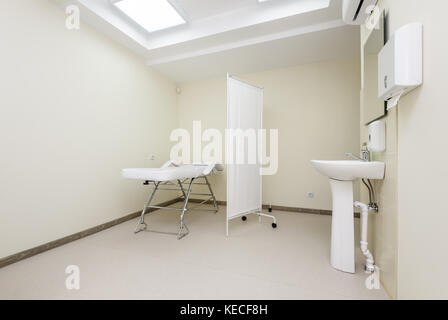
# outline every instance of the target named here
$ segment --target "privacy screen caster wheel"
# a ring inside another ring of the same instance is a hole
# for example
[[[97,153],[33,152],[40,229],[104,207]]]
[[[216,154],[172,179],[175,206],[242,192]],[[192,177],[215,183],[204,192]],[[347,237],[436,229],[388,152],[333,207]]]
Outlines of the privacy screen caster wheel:
[[[242,218],[242,221],[246,221],[247,219],[246,215],[245,217],[244,215]]]
[[[277,224],[276,223],[272,223],[272,226],[274,229],[277,228]]]

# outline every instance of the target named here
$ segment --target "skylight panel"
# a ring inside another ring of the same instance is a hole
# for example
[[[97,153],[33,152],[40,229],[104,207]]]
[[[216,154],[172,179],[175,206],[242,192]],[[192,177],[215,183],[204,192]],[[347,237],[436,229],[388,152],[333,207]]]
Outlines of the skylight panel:
[[[186,23],[186,22],[173,6],[166,0],[120,0],[114,3],[115,6],[147,31],[152,32],[161,30],[180,25]]]

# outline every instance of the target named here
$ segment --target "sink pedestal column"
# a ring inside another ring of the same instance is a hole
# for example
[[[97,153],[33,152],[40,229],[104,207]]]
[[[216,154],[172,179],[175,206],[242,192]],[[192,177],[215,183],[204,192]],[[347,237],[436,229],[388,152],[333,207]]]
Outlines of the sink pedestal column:
[[[333,205],[331,243],[331,264],[335,269],[350,273],[355,273],[355,255],[354,234],[353,181],[341,181],[330,179],[330,183],[332,192]]]

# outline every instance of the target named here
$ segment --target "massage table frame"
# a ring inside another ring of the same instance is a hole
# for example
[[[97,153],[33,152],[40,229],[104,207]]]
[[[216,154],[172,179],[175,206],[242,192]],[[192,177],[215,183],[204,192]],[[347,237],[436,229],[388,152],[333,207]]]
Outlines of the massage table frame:
[[[175,184],[173,181],[166,181],[164,182],[148,180],[144,182],[144,185],[154,184],[154,188],[149,199],[144,207],[137,225],[134,232],[136,234],[143,231],[172,235],[176,235],[179,240],[189,234],[189,230],[184,221],[185,212],[196,210],[194,211],[211,211],[217,213],[219,209],[217,203],[216,198],[206,175],[193,178],[189,178],[181,180],[177,180]],[[148,209],[169,210],[181,211],[179,231],[176,233],[148,229],[148,225],[145,221],[145,215]],[[182,208],[170,207],[152,206],[151,203],[157,191],[181,191],[182,195],[179,199],[184,199]],[[189,208],[187,206],[191,195],[204,196],[210,196],[197,205]],[[193,185],[206,185],[211,193],[192,193]],[[195,209],[210,201],[213,200],[214,209]],[[196,182],[200,179],[204,179],[204,182]],[[184,184],[189,187],[184,188]]]

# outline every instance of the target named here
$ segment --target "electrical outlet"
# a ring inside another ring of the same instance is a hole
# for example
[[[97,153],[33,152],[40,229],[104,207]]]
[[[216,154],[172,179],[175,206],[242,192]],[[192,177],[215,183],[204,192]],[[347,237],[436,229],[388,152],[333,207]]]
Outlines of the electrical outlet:
[[[307,195],[308,198],[313,199],[314,197],[314,193],[312,192],[308,192]]]
[[[155,159],[155,155],[151,154],[149,157],[149,160],[154,161]]]

